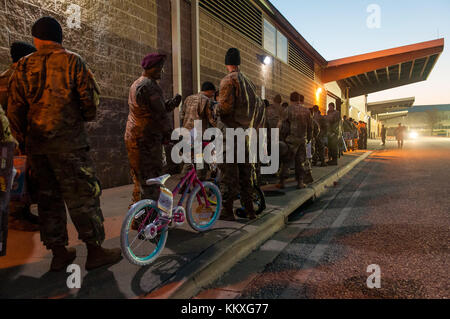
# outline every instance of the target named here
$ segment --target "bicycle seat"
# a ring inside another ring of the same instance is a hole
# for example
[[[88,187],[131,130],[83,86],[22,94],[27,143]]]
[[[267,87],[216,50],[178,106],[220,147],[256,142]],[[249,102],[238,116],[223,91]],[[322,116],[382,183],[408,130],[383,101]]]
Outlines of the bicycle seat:
[[[165,182],[172,176],[170,174],[166,174],[166,175],[161,176],[157,178],[152,179],[148,179],[146,182],[147,186],[154,185],[164,186]]]

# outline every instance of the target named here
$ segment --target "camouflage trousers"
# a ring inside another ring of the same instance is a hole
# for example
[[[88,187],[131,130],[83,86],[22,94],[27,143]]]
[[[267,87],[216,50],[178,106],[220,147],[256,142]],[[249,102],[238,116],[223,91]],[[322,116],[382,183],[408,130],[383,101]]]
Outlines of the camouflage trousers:
[[[57,245],[68,245],[67,224],[67,217],[65,203],[71,218],[79,235],[79,239],[88,244],[100,245],[106,239],[103,224],[104,220],[100,205],[101,188],[94,169],[93,163],[86,148],[69,153],[38,155],[31,155],[31,165],[36,177],[41,239],[46,247],[50,249]]]
[[[294,158],[295,171],[296,181],[303,181],[304,177],[308,170],[308,161],[306,157],[306,140],[292,139],[288,137],[286,140],[286,144],[288,145],[289,151],[289,155],[287,156],[285,161],[283,161],[282,166],[281,176],[286,178],[288,175],[289,168],[289,164]]]
[[[162,136],[158,135],[153,135],[153,136],[145,138],[145,140],[127,141],[126,144],[131,171],[131,175],[133,179],[134,187],[132,195],[132,204],[133,204],[143,199],[152,199],[157,200],[159,195],[159,186],[154,185],[150,186],[146,186],[146,180],[163,175],[163,151]]]
[[[329,134],[328,137],[328,142],[329,156],[330,160],[335,161],[337,161],[339,153],[339,140],[337,135],[333,134]]]
[[[225,163],[226,159],[226,150],[223,154],[223,159],[224,163],[218,165],[221,175],[220,183],[220,188],[222,195],[223,203],[223,207],[232,207],[232,204],[239,194],[240,194],[243,204],[250,207],[243,207],[248,211],[252,211],[253,207],[252,200],[254,176],[255,172],[253,163],[248,163],[248,149],[246,146],[245,151],[246,163],[237,163],[237,147],[235,146],[234,152],[235,156],[234,163]]]
[[[316,138],[314,138],[314,149],[313,162],[316,163],[320,161],[322,163],[326,162],[325,161],[324,155],[325,147],[323,141],[323,136],[320,135]]]

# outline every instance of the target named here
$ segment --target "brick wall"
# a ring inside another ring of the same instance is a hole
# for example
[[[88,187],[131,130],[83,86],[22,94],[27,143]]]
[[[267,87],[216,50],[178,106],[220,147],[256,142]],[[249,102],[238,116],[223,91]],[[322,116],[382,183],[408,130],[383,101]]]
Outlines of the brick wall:
[[[123,139],[128,111],[127,99],[129,87],[141,73],[140,62],[145,54],[158,50],[169,55],[161,85],[168,98],[172,94],[171,31],[170,0],[72,0],[68,1],[54,0],[0,0],[0,70],[6,69],[10,63],[9,47],[12,42],[18,40],[31,42],[31,26],[40,16],[49,15],[58,19],[63,26],[64,34],[64,47],[78,53],[84,58],[94,73],[101,88],[101,101],[97,121],[87,124],[90,137],[92,155],[103,187],[110,187],[130,183],[129,166]],[[69,28],[66,21],[71,13],[67,11],[71,3],[81,7],[81,29]]]
[[[317,83],[310,79],[295,69],[277,59],[270,66],[264,67],[257,59],[256,54],[267,54],[260,46],[249,40],[238,32],[217,20],[201,9],[200,14],[201,81],[211,81],[218,85],[226,73],[224,62],[225,55],[228,48],[233,47],[240,49],[242,62],[241,69],[254,83],[258,89],[258,93],[261,94],[261,87],[263,83],[266,88],[266,98],[270,100],[277,94],[281,94],[284,101],[289,101],[290,92],[297,91],[305,96],[305,105],[311,106],[317,103],[323,108],[325,104],[325,96],[323,93],[318,102],[316,99],[316,90],[320,84],[319,74]]]

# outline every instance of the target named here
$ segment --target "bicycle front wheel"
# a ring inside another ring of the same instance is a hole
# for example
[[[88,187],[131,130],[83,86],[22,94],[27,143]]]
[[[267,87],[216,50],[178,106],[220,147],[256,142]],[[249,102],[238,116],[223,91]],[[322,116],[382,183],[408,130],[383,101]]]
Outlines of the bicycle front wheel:
[[[191,193],[187,202],[186,213],[188,222],[193,229],[200,232],[206,231],[212,228],[215,222],[219,219],[222,205],[222,197],[219,188],[214,184],[210,182],[203,182],[203,186],[205,190],[206,196],[203,193],[200,185],[197,185]]]
[[[143,200],[134,204],[127,214],[123,222],[121,232],[121,247],[124,257],[131,263],[140,266],[145,266],[150,264],[156,260],[163,250],[168,236],[167,226],[158,231],[154,223],[159,216],[160,212],[155,201],[151,200]]]

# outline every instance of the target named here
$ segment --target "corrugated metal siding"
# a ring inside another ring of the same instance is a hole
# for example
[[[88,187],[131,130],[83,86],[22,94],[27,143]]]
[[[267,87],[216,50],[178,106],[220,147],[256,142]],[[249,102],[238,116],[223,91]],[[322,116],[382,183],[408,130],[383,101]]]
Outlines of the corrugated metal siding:
[[[301,72],[308,77],[314,80],[314,61],[305,53],[300,49],[291,41],[289,41],[289,65]]]
[[[262,38],[263,34],[262,23],[262,12],[259,10],[247,0],[200,0],[199,5],[214,16],[229,25],[260,45],[262,46]]]

